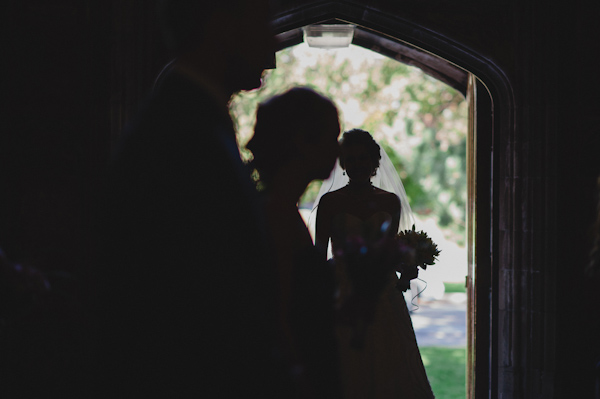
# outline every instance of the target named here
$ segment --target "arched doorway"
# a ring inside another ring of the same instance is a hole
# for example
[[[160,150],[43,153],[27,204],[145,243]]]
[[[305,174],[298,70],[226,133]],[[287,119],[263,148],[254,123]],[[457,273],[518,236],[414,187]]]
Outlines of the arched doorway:
[[[339,109],[342,132],[357,128],[369,131],[386,152],[404,183],[412,209],[416,216],[416,229],[427,231],[442,251],[435,265],[420,273],[409,291],[404,293],[423,360],[434,392],[437,396],[457,399],[466,397],[466,298],[467,252],[465,248],[467,195],[466,160],[468,113],[468,102],[463,94],[446,84],[424,73],[421,69],[401,63],[394,59],[349,43],[354,25],[312,25],[305,29],[305,42],[280,50],[276,56],[276,68],[265,73],[262,89],[233,95],[229,109],[237,125],[238,140],[243,157],[251,155],[244,146],[253,135],[256,109],[259,103],[294,86],[310,86],[332,99]],[[322,182],[313,180],[298,203],[299,210],[314,237],[318,205],[314,203]],[[315,30],[326,35],[311,36],[311,30]]]
[[[313,24],[351,24],[355,26],[353,44],[358,45],[416,67],[462,92],[469,102],[468,172],[468,220],[467,235],[469,259],[468,292],[468,330],[467,397],[487,397],[498,390],[499,366],[498,342],[502,342],[500,323],[498,319],[499,300],[498,295],[498,238],[493,235],[499,224],[498,179],[494,174],[499,158],[494,156],[494,144],[500,131],[509,137],[512,133],[512,92],[502,71],[492,63],[445,37],[415,24],[370,8],[335,2],[327,2],[280,11],[272,19],[280,50],[304,41],[302,27]],[[510,208],[510,203],[503,206]]]

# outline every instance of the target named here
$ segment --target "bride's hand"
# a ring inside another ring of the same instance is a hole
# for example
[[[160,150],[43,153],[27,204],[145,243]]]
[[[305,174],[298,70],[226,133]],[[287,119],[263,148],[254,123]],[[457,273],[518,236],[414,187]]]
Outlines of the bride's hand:
[[[406,292],[410,287],[410,281],[418,277],[418,269],[419,268],[416,267],[412,268],[406,268],[406,269],[402,271],[401,276],[398,281],[396,285],[397,289],[398,289],[402,292]]]

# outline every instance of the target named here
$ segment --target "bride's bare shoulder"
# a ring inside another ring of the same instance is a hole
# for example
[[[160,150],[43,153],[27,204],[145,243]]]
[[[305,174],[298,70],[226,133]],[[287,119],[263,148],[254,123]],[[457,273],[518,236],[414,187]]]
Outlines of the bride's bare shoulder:
[[[380,197],[381,200],[395,205],[396,204],[400,205],[400,200],[398,196],[395,193],[391,192],[375,187],[375,194]]]
[[[346,190],[346,186],[341,188],[333,191],[328,192],[321,197],[320,203],[323,204],[323,203],[332,204],[339,203],[337,202],[342,201],[346,194],[345,195]]]
[[[397,198],[397,196],[395,193],[387,191],[377,187],[374,187],[375,194],[383,197],[394,198],[394,197]]]

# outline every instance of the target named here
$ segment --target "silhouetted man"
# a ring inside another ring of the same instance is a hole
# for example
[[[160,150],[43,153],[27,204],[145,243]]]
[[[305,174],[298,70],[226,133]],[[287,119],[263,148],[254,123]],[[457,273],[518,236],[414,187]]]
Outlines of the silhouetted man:
[[[159,1],[159,12],[168,42],[176,56],[172,71],[161,80],[141,113],[126,130],[110,169],[102,224],[104,228],[103,266],[100,270],[100,350],[103,361],[101,389],[111,396],[144,397],[149,394],[170,397],[191,394],[201,397],[286,397],[285,372],[278,360],[275,327],[275,273],[270,259],[266,254],[261,223],[253,202],[254,191],[247,171],[240,159],[227,104],[233,92],[259,87],[264,66],[273,53],[273,38],[269,28],[268,1],[246,0],[190,1]]]

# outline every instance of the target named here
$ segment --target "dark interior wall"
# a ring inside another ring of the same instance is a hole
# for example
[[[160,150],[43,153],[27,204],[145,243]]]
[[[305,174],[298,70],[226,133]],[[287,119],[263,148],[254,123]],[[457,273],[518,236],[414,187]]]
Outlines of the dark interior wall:
[[[67,392],[76,385],[84,385],[89,373],[83,371],[85,352],[85,316],[80,310],[82,304],[70,298],[78,298],[85,289],[76,277],[88,266],[88,241],[85,234],[96,182],[106,160],[109,127],[110,8],[100,2],[88,1],[2,1],[0,12],[2,80],[0,114],[0,247],[10,261],[45,271],[63,271],[52,282],[54,296],[38,291],[28,268],[18,274],[0,258],[0,397],[71,397]]]
[[[557,64],[556,84],[547,89],[556,100],[557,107],[553,110],[558,127],[555,142],[555,150],[557,185],[556,220],[557,234],[555,239],[557,259],[556,271],[557,303],[557,374],[561,376],[557,383],[562,394],[567,396],[572,386],[587,385],[590,377],[590,363],[600,361],[600,276],[585,274],[583,267],[588,264],[588,257],[592,236],[590,230],[595,218],[597,195],[596,180],[600,173],[600,99],[598,95],[600,87],[600,77],[598,73],[597,58],[600,48],[598,40],[600,29],[595,17],[599,12],[599,6],[582,3],[574,3],[566,10],[562,9],[556,20],[558,39],[548,54],[548,59]],[[581,391],[582,396],[588,392]]]
[[[110,49],[109,8],[97,1],[7,1],[2,7],[3,74],[2,107],[2,130],[0,138],[0,176],[2,195],[0,210],[0,245],[11,259],[32,263],[42,268],[59,268],[74,270],[81,266],[84,245],[82,231],[88,209],[87,205],[93,183],[106,156],[107,144],[104,135],[109,126],[108,114]]]
[[[79,0],[9,0],[0,3],[0,41],[2,45],[0,102],[0,248],[10,261],[49,273],[51,292],[42,291],[31,269],[11,267],[0,253],[0,397],[89,397],[91,336],[89,312],[82,310],[81,302],[91,290],[84,282],[93,259],[90,255],[93,244],[87,233],[97,188],[116,132],[135,113],[141,99],[147,94],[164,58],[153,56],[163,50],[158,34],[152,2]]]
[[[504,110],[516,128],[494,132],[494,193],[497,207],[493,235],[497,272],[495,280],[498,341],[492,397],[590,397],[593,387],[593,359],[600,354],[598,344],[600,304],[598,279],[584,275],[595,208],[595,181],[600,171],[598,130],[600,82],[595,61],[599,48],[600,26],[595,19],[597,12],[581,0],[561,4],[536,1],[459,2],[441,1],[344,1],[369,7],[412,22],[425,32],[431,31],[488,60],[505,73],[514,101],[511,110]],[[0,133],[0,186],[3,194],[0,205],[0,245],[14,260],[29,260],[41,268],[79,270],[84,262],[82,235],[96,178],[106,161],[111,143],[124,123],[132,116],[168,57],[160,40],[150,2],[120,1],[10,1],[2,6],[2,39],[7,56],[3,56],[2,129]],[[313,1],[274,0],[275,11],[301,7]]]
[[[78,270],[86,261],[85,229],[98,177],[106,164],[111,147],[123,125],[134,115],[144,97],[149,93],[154,78],[169,58],[162,44],[152,2],[118,1],[26,0],[4,2],[2,13],[3,67],[2,118],[2,132],[0,136],[0,181],[3,192],[0,209],[0,246],[13,261],[25,262],[44,269]]]

